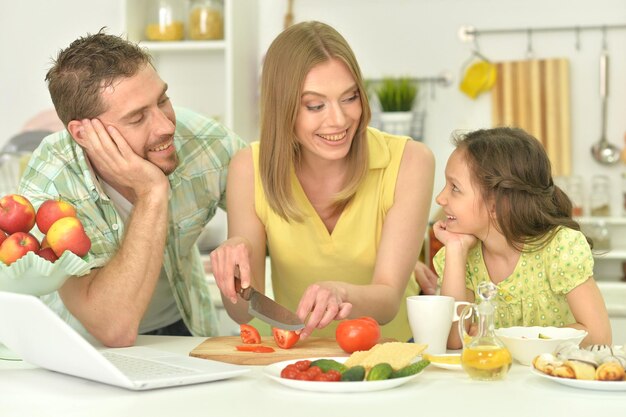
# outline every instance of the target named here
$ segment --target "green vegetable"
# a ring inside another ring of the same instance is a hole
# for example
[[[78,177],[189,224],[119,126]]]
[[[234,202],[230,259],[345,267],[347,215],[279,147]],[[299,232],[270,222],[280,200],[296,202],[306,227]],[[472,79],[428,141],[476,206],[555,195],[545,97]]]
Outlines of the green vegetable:
[[[368,381],[385,380],[389,378],[393,371],[393,369],[390,364],[386,363],[379,363],[372,368],[367,375],[366,380]]]
[[[365,367],[358,365],[353,367],[349,368],[343,373],[341,377],[341,381],[363,381],[365,376]]]
[[[430,364],[430,361],[426,360],[420,360],[419,362],[413,363],[402,368],[396,371],[393,371],[390,378],[398,378],[411,376],[416,374],[420,372]]]
[[[331,359],[319,359],[314,361],[310,365],[311,367],[315,366],[319,367],[325,374],[329,370],[333,369],[341,373],[345,372],[348,368],[343,364]]]

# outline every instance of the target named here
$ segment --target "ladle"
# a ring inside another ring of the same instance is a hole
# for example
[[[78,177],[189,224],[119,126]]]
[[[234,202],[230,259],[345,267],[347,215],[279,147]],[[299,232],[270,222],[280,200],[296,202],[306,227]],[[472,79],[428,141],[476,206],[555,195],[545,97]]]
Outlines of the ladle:
[[[602,129],[600,141],[592,146],[591,151],[592,155],[597,162],[606,165],[612,165],[619,162],[621,152],[619,148],[608,142],[606,136],[607,114],[608,80],[608,70],[609,58],[607,50],[602,50],[600,57],[600,92],[602,108],[601,109],[601,119]]]

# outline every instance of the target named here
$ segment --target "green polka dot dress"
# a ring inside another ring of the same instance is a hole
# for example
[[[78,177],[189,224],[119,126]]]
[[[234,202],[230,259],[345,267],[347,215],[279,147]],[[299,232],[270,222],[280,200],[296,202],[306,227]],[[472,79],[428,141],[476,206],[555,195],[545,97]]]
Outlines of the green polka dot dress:
[[[575,322],[566,299],[567,293],[593,276],[593,256],[585,237],[581,232],[562,227],[555,235],[547,246],[538,251],[522,253],[512,274],[497,285],[496,309],[495,322],[496,327],[525,326],[555,326],[559,327]],[[482,245],[478,244],[470,250],[466,267],[466,287],[474,292],[477,300],[476,290],[480,282],[490,280],[482,254]],[[445,261],[445,246],[434,257],[433,262],[441,283]]]

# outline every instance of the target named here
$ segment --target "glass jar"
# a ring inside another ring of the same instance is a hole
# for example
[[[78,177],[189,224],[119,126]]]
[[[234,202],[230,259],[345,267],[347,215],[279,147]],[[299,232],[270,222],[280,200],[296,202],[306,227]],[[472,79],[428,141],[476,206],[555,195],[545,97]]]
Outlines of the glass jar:
[[[223,0],[191,0],[189,8],[188,25],[188,38],[192,40],[219,40],[224,38]]]
[[[582,178],[579,176],[570,176],[567,180],[566,192],[572,203],[572,217],[579,217],[584,215],[584,210],[583,206],[584,198],[584,191]]]
[[[600,220],[591,225],[589,232],[589,236],[593,242],[593,249],[596,250],[606,251],[611,249],[611,238],[609,230],[605,221]]]
[[[153,41],[178,41],[184,39],[185,28],[184,21],[184,4],[183,0],[150,0],[147,4],[145,34],[146,39]]]
[[[590,212],[591,216],[602,217],[606,217],[611,215],[610,204],[610,180],[608,176],[604,175],[595,175],[592,177],[590,199]]]

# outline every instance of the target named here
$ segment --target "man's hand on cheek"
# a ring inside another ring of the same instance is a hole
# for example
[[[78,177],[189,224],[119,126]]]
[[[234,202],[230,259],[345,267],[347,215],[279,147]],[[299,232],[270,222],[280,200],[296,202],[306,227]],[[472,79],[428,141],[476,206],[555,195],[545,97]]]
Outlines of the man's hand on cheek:
[[[119,186],[133,194],[135,198],[151,192],[155,188],[167,188],[167,179],[160,168],[135,153],[118,129],[111,125],[105,127],[99,119],[86,120],[81,121],[84,133],[88,138],[88,152],[90,160],[102,178],[113,186]]]

